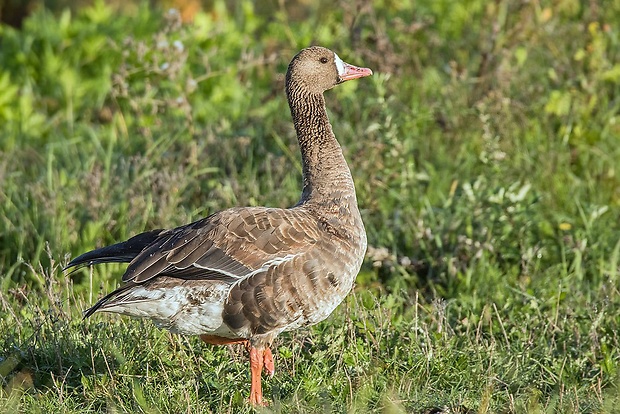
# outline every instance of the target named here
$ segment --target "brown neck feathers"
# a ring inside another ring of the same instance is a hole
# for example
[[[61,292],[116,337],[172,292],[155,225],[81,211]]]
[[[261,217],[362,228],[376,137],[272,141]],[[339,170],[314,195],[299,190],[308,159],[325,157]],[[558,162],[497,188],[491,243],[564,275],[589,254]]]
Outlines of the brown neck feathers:
[[[314,201],[323,202],[355,196],[355,191],[350,171],[342,153],[341,148],[336,139],[327,115],[323,94],[309,92],[299,83],[287,76],[287,96],[302,155],[303,173],[303,191],[300,203]]]

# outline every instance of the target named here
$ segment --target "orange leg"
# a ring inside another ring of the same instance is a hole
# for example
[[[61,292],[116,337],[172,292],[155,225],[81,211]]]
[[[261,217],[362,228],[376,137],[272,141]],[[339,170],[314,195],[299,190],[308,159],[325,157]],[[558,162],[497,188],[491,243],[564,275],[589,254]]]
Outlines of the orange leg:
[[[260,405],[264,405],[262,394],[261,373],[263,368],[270,378],[274,375],[275,369],[272,352],[269,348],[263,349],[258,349],[251,346],[249,340],[240,338],[233,339],[211,335],[200,335],[200,338],[207,343],[217,345],[225,345],[230,344],[243,343],[248,351],[250,356],[251,378],[250,403],[255,406]]]
[[[204,335],[200,335],[201,340],[209,344],[220,345],[226,345],[231,344],[242,343],[247,344],[249,340],[241,338],[229,338],[212,335],[202,334]]]
[[[250,356],[251,378],[250,403],[255,406],[259,405],[263,405],[261,378],[261,372],[264,366],[265,350],[252,347],[249,348]]]
[[[268,347],[264,351],[263,361],[264,363],[264,369],[267,374],[268,374],[269,378],[273,378],[275,371],[275,366],[273,360],[273,356],[271,351]]]

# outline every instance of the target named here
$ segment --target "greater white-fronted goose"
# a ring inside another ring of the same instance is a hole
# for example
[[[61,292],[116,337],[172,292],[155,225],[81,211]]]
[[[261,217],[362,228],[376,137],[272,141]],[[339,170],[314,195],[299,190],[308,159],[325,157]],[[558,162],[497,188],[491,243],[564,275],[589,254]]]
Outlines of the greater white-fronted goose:
[[[343,62],[333,51],[315,46],[301,50],[291,61],[286,76],[286,92],[302,155],[303,169],[303,189],[300,201],[289,209],[258,207],[233,208],[216,213],[193,223],[169,230],[158,229],[137,235],[126,241],[83,254],[69,263],[67,268],[112,262],[129,262],[122,279],[123,285],[101,299],[85,313],[85,318],[100,310],[151,319],[158,326],[179,334],[198,335],[207,343],[216,344],[244,343],[249,351],[251,370],[250,403],[262,405],[261,374],[263,368],[272,377],[274,367],[270,345],[278,333],[321,322],[338,306],[351,289],[362,262],[367,246],[366,234],[359,212],[352,177],[327,115],[323,93],[337,84],[373,74],[370,69],[356,67]]]

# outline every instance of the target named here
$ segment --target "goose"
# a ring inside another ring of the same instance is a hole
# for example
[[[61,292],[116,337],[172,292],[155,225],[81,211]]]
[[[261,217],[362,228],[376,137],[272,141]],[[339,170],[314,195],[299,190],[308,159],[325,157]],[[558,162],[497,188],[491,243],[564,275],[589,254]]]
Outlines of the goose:
[[[301,153],[303,168],[303,188],[299,202],[289,209],[262,207],[236,207],[221,211],[189,224],[171,229],[157,229],[139,234],[125,241],[85,253],[69,262],[65,269],[77,269],[102,263],[129,263],[123,276],[121,286],[103,297],[84,313],[84,319],[100,311],[150,319],[159,327],[183,335],[196,335],[209,344],[243,344],[249,352],[251,379],[249,403],[264,406],[261,378],[263,369],[271,378],[275,371],[270,345],[280,333],[315,324],[327,318],[351,290],[366,251],[367,239],[357,202],[352,175],[334,134],[325,108],[324,91],[346,81],[372,75],[371,69],[353,66],[341,60],[337,54],[325,47],[313,46],[302,50],[292,58],[286,74],[286,93]]]

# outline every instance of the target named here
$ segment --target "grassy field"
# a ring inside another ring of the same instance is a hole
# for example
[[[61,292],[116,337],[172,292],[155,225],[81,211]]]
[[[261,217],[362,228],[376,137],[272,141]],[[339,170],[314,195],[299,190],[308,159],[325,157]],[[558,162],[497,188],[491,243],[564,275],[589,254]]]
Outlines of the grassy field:
[[[103,314],[81,321],[81,311],[118,285],[123,267],[110,265],[66,275],[61,270],[71,256],[152,228],[177,226],[233,205],[291,206],[299,198],[301,171],[298,150],[283,91],[283,76],[290,58],[301,48],[316,43],[332,48],[347,62],[373,68],[375,76],[340,86],[325,94],[331,119],[354,176],[371,247],[354,291],[329,319],[315,327],[280,336],[274,345],[276,376],[264,382],[271,406],[259,412],[438,413],[619,413],[620,401],[620,0],[578,0],[341,1],[314,6],[302,1],[256,8],[251,1],[220,3],[183,24],[177,13],[138,6],[115,10],[100,1],[76,12],[35,11],[20,31],[0,26],[0,411],[31,413],[143,413],[254,412],[245,402],[250,389],[247,358],[240,348],[211,346],[156,329],[150,322]]]

